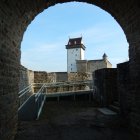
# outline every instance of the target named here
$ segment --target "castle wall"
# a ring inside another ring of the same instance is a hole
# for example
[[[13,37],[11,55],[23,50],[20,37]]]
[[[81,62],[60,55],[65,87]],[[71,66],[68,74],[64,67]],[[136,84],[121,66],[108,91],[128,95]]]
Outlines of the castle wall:
[[[121,63],[117,65],[118,73],[118,90],[120,98],[120,104],[121,110],[121,114],[125,116],[126,118],[127,120],[128,118],[128,114],[130,113],[132,105],[133,96],[130,92],[129,87],[130,87],[129,80],[130,82],[129,71],[129,62],[124,62],[126,63]]]
[[[78,61],[77,59],[77,72],[87,72],[91,73],[99,69],[106,68],[112,68],[112,66],[108,61],[100,60],[88,60],[90,61],[86,60],[80,60]]]
[[[29,70],[23,66],[21,64],[20,66],[20,74],[19,87],[19,91],[20,91],[32,83],[34,83],[34,71],[30,70]]]
[[[23,66],[21,64],[20,69],[20,78],[19,87],[19,91],[20,91],[29,85],[33,83],[48,83],[59,82],[63,82],[68,80],[68,77],[67,72],[54,72],[48,73],[44,71],[35,71],[29,70]]]
[[[27,87],[29,83],[28,80],[29,82],[28,77],[28,72],[27,68],[26,68],[22,66],[20,66],[20,76],[19,87],[19,91],[20,91],[26,87]]]
[[[47,72],[43,71],[34,71],[34,83],[47,83],[48,81],[48,76]]]
[[[87,72],[87,60],[81,60],[83,61],[79,60],[81,61],[77,60],[76,62],[77,68],[77,72]]]
[[[68,73],[68,81],[79,81],[90,80],[90,75],[88,73],[82,72],[78,72],[74,73]]]
[[[96,87],[96,94],[95,96],[97,101],[103,106],[107,106],[111,104],[115,101],[117,101],[119,97],[118,98],[117,85],[117,69],[115,68],[106,68],[98,70],[95,71],[93,79],[94,79],[94,84]]]
[[[112,68],[112,64],[107,61],[107,68]]]
[[[105,61],[101,60],[96,60],[98,61],[94,60],[90,60],[89,62],[88,60],[87,67],[87,71],[92,73],[93,72],[96,70],[104,68],[107,68],[107,65]]]
[[[20,82],[19,87],[20,85],[20,90],[21,90],[26,87],[30,84],[35,83],[47,83],[60,82],[73,81],[77,81],[90,80],[90,78],[89,78],[91,75],[87,73],[74,73],[60,72],[56,72],[48,73],[44,71],[33,71],[29,70],[23,66],[21,66],[20,71]],[[55,92],[66,91],[73,90],[73,87],[74,86],[67,86],[63,87],[51,87],[47,89],[47,92],[50,93]],[[74,87],[75,90],[80,90],[85,88],[85,86],[78,85]],[[37,92],[40,88],[42,85],[41,86],[37,85],[33,90],[35,91],[33,92]]]
[[[56,81],[59,82],[63,82],[68,81],[68,76],[67,72],[55,72],[56,76]]]

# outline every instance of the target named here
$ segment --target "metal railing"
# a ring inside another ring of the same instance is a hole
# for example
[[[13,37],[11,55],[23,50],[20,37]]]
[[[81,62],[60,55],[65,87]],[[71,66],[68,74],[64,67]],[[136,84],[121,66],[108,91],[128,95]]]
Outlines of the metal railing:
[[[45,101],[46,97],[46,88],[44,83],[39,90],[35,95],[35,101],[37,105],[37,119],[38,119],[40,115]]]
[[[19,109],[25,104],[32,94],[33,94],[32,89],[33,84],[30,85],[26,87],[18,93],[19,97],[19,104],[18,109]]]

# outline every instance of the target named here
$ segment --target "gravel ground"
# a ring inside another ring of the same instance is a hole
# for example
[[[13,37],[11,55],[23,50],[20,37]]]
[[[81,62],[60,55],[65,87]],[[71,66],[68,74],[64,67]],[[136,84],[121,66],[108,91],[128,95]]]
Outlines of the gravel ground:
[[[18,132],[16,137],[15,140],[102,140],[125,140],[123,139],[130,140],[136,140],[136,136],[135,138],[127,129],[123,127],[121,122],[124,122],[117,115],[107,116],[99,112],[92,101],[91,103],[84,101],[80,101],[76,102],[72,101],[62,101],[59,103],[55,101],[49,101],[45,103],[42,114],[39,120],[37,121],[23,122],[19,122]]]

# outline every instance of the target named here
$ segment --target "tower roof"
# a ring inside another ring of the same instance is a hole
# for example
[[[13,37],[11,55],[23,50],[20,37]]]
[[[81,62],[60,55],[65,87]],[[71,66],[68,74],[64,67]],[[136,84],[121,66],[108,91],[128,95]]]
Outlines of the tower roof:
[[[103,58],[106,58],[107,56],[105,52],[103,55]]]
[[[82,44],[82,37],[78,38],[70,38],[68,42],[69,46],[70,44],[73,45]]]
[[[85,47],[82,42],[82,37],[78,37],[80,38],[70,38],[67,45],[66,44],[66,49],[79,48],[83,48],[85,51]]]

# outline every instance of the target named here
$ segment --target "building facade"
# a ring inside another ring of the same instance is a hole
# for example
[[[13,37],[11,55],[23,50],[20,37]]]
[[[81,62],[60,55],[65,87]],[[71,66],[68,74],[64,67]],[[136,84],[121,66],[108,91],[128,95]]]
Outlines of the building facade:
[[[83,72],[92,73],[97,70],[99,69],[106,68],[112,68],[112,64],[108,61],[107,54],[106,56],[105,52],[102,58],[103,59],[93,60],[76,60],[77,72]]]

